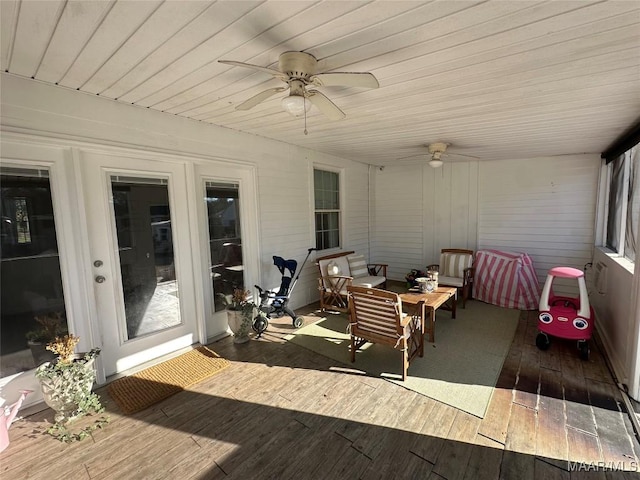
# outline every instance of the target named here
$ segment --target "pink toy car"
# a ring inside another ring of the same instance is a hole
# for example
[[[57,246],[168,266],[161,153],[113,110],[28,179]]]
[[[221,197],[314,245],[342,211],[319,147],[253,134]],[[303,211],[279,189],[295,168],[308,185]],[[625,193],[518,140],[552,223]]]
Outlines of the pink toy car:
[[[582,360],[588,360],[589,354],[588,340],[591,338],[595,316],[593,310],[590,306],[583,271],[569,267],[554,267],[548,273],[539,304],[539,313],[538,328],[540,332],[536,339],[536,344],[539,349],[546,350],[550,344],[550,336],[568,339],[577,340],[577,344]],[[552,284],[555,277],[564,278],[572,278],[578,280],[579,298],[555,296],[553,292]]]

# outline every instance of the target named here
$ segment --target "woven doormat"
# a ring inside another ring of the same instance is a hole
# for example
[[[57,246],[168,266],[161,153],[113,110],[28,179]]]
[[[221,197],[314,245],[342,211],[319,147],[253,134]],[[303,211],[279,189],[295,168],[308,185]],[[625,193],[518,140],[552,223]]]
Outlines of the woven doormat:
[[[221,371],[229,365],[229,361],[223,358],[208,348],[202,346],[193,350],[129,376],[121,378],[109,384],[108,389],[110,395],[125,414],[135,413],[148,407],[172,395]]]

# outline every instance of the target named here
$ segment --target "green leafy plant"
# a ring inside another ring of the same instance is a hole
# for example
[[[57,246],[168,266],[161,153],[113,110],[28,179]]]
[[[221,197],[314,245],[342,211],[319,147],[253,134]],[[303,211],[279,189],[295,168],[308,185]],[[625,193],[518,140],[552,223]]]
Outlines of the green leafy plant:
[[[251,314],[256,305],[252,302],[248,300],[250,293],[250,291],[239,288],[235,288],[233,291],[230,302],[228,302],[228,310],[236,311],[240,311]]]
[[[232,295],[227,298],[227,307],[229,318],[229,324],[235,336],[239,339],[248,339],[251,328],[254,312],[257,308],[256,304],[249,300],[250,291],[239,288],[235,288]],[[237,314],[241,319],[240,323],[237,320]],[[232,316],[232,312],[237,312]]]
[[[55,424],[46,431],[63,442],[82,439],[92,431],[108,422],[108,417],[102,417],[92,425],[73,435],[67,428],[67,423],[88,414],[96,414],[104,412],[99,396],[91,391],[95,379],[94,360],[100,354],[100,349],[96,348],[82,355],[73,353],[80,338],[70,334],[62,337],[58,337],[47,345],[47,349],[53,352],[57,357],[55,361],[44,363],[37,368],[35,374],[41,385],[45,402],[56,411]]]
[[[109,417],[102,416],[90,425],[76,431],[71,431],[66,424],[59,423],[55,423],[45,431],[56,439],[64,443],[69,443],[82,440],[90,435],[95,430],[104,428],[110,421]]]

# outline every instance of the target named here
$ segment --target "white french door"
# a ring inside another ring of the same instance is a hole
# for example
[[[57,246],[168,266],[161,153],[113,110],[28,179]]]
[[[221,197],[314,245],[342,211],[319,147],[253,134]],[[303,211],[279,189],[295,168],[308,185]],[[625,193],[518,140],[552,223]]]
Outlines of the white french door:
[[[96,307],[97,321],[92,323],[99,329],[102,339],[102,360],[107,377],[197,342],[196,306],[188,210],[186,170],[185,164],[127,157],[103,153],[83,153],[81,158],[83,187],[89,236],[90,256]]]

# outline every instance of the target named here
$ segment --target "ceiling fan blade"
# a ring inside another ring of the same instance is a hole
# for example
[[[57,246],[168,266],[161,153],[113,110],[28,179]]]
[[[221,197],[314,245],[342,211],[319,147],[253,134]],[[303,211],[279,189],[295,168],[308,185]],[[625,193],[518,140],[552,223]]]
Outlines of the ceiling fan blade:
[[[340,120],[346,117],[346,114],[329,99],[325,95],[318,91],[310,90],[307,97],[311,103],[315,105],[322,113],[332,120]]]
[[[408,156],[401,157],[396,159],[396,162],[401,161],[405,161],[419,158],[426,159],[431,158],[427,155],[423,154],[417,154]]]
[[[457,153],[458,152],[450,152],[446,151],[448,152],[443,153],[444,156],[457,157],[475,159],[480,159],[480,157],[476,156],[469,155]]]
[[[244,63],[235,61],[224,60],[220,60],[217,62],[221,63],[234,66],[239,66],[248,68],[262,72],[267,73],[283,81],[287,81],[289,76],[277,70],[272,69],[251,64]]]
[[[359,73],[353,72],[330,72],[328,73],[322,73],[311,76],[310,79],[314,85],[321,86],[345,86],[369,88],[378,88],[379,84],[376,78],[373,74],[366,72]]]
[[[279,88],[274,88],[263,91],[252,97],[240,104],[236,106],[236,110],[248,110],[254,107],[263,101],[278,93],[283,92],[288,89],[286,87],[277,87]]]

